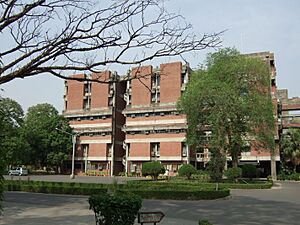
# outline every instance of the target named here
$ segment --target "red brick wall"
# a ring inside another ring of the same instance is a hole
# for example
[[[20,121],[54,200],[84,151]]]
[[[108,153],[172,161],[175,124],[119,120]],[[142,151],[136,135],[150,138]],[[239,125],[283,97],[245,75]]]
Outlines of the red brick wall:
[[[161,142],[160,145],[160,156],[181,156],[181,142]]]
[[[130,155],[128,156],[133,157],[149,157],[150,155],[150,143],[131,143],[130,146]]]
[[[106,150],[107,144],[103,143],[99,144],[89,144],[89,149],[88,156],[91,157],[106,157]]]
[[[84,82],[80,82],[75,80],[68,80],[67,83],[68,87],[67,100],[68,102],[66,111],[67,110],[72,110],[79,109],[83,109],[83,100],[84,86]],[[86,76],[83,74],[78,74],[76,75],[71,76],[74,77],[79,78],[83,78]]]
[[[136,68],[132,70],[131,75],[132,77],[140,75],[140,76],[147,75],[146,77],[138,79],[134,79],[131,81],[132,91],[132,95],[131,99],[132,105],[150,105],[151,101],[151,82],[152,66],[143,66],[145,67]]]
[[[160,67],[160,102],[163,103],[175,102],[178,100],[181,95],[181,79],[182,63],[180,62],[173,62],[175,63],[161,64]]]
[[[101,108],[106,107],[108,108],[108,94],[109,85],[107,84],[92,82],[91,93],[92,94],[91,101],[91,108]],[[109,79],[111,73],[108,71],[106,71],[106,72],[94,74],[92,74],[92,79],[98,79],[103,81]]]

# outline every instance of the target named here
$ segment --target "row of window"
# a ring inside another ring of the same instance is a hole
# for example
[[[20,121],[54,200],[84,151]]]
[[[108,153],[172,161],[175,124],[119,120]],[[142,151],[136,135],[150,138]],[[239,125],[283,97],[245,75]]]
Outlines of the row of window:
[[[98,116],[85,116],[71,117],[67,119],[70,121],[75,121],[88,120],[92,120],[105,119],[110,118],[113,116],[111,115],[99,115],[101,116],[96,115]]]
[[[153,142],[155,143],[150,143],[150,151],[151,157],[158,158],[160,157],[160,143],[158,142]],[[181,155],[182,157],[186,157],[187,156],[188,148],[187,144],[184,142],[182,142],[181,145]],[[89,144],[82,144],[81,147],[84,157],[88,157],[89,149]],[[111,157],[112,149],[112,144],[108,143],[106,145],[106,153],[107,157]],[[129,142],[128,144],[126,144],[127,151],[129,156],[131,155],[131,151],[130,144]]]
[[[172,115],[179,115],[179,112],[177,111],[169,111],[165,112],[154,112],[136,113],[130,113],[125,115],[128,117],[133,117],[131,118],[140,117],[159,116]],[[71,117],[67,119],[70,121],[75,121],[88,120],[105,119],[110,118],[113,116],[111,115],[98,115],[96,116],[85,116]]]
[[[186,129],[163,129],[161,130],[146,130],[140,131],[142,130],[128,131],[127,133],[132,135],[139,134],[146,134],[146,135],[150,134],[167,133],[185,133],[186,131]]]

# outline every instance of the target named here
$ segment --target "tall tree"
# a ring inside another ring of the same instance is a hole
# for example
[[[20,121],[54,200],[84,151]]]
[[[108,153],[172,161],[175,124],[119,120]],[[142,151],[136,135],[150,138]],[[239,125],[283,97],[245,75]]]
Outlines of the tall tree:
[[[296,172],[297,165],[300,165],[300,130],[296,129],[289,129],[287,133],[284,135],[283,136],[281,140],[281,148],[283,152],[285,160],[291,162],[291,163],[293,166],[293,171]]]
[[[234,49],[227,48],[208,55],[206,63],[202,68],[192,74],[192,78],[187,87],[186,91],[180,99],[179,106],[187,115],[188,127],[188,142],[199,147],[207,147],[223,154],[229,153],[232,158],[233,167],[237,167],[238,163],[238,158],[241,152],[249,150],[249,143],[263,149],[273,150],[275,142],[274,139],[274,128],[273,107],[270,94],[270,77],[268,67],[262,60],[241,55]],[[208,138],[204,133],[210,129],[212,135]]]
[[[19,142],[18,130],[22,122],[23,118],[23,111],[20,105],[15,101],[11,99],[7,98],[2,98],[0,95],[0,203],[3,199],[3,175],[6,166],[12,162],[12,155],[17,155],[20,149],[19,146],[14,143]],[[0,204],[0,215],[2,210],[1,204]]]
[[[23,140],[20,134],[20,126],[22,126],[24,113],[20,105],[15,101],[11,99],[7,98],[2,98],[0,101],[0,149],[2,158],[6,165],[17,165],[23,164],[24,154],[28,147],[28,145],[26,145],[26,141]]]
[[[104,0],[100,1],[96,0],[9,0],[0,2],[0,36],[2,40],[11,40],[8,44],[0,49],[0,85],[16,78],[22,78],[45,73],[49,73],[60,78],[67,78],[68,74],[78,72],[82,73],[103,71],[113,64],[126,65],[139,64],[145,61],[160,57],[181,55],[186,52],[201,50],[210,47],[217,47],[220,43],[219,33],[207,34],[197,37],[192,31],[192,26],[186,22],[182,16],[167,12],[162,1],[158,0]],[[98,82],[110,82],[99,77]]]
[[[51,157],[53,159],[53,155],[57,154],[64,155],[60,153],[68,154],[71,149],[71,137],[62,132],[57,131],[56,128],[58,127],[64,131],[71,133],[71,129],[68,124],[67,120],[62,116],[58,114],[58,112],[52,105],[48,104],[39,104],[29,108],[24,120],[24,124],[22,127],[22,133],[25,138],[28,142],[31,148],[30,157],[32,163],[36,166],[47,166]],[[53,165],[53,161],[50,164],[51,167]]]

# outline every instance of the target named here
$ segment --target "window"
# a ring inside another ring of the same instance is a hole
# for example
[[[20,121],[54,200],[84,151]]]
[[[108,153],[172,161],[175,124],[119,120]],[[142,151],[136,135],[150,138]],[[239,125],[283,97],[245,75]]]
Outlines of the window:
[[[107,147],[106,151],[107,149],[107,157],[111,157],[112,155],[112,144],[108,143],[106,147]]]
[[[113,106],[113,97],[109,97],[108,100],[108,106]]]
[[[131,151],[130,147],[130,143],[128,143],[127,146],[127,155],[129,158],[130,154],[130,149]]]
[[[87,94],[91,93],[91,83],[89,82],[85,83],[84,84],[84,95]]]
[[[151,143],[151,156],[154,157],[159,157],[160,155],[160,143]]]
[[[89,145],[90,144],[82,144],[81,147],[83,154],[84,157],[88,157]]]
[[[65,110],[67,110],[68,102],[69,101],[65,101]]]
[[[90,99],[91,101],[90,96],[88,96],[84,98],[83,101],[83,109],[86,110],[90,109]]]
[[[159,92],[160,86],[160,75],[158,74],[154,74],[153,76],[152,74],[151,81],[152,88],[151,99],[151,103],[159,103],[160,101],[160,90]]]
[[[188,147],[186,143],[182,143],[182,149],[181,147],[182,151],[182,157],[186,157],[187,155]]]

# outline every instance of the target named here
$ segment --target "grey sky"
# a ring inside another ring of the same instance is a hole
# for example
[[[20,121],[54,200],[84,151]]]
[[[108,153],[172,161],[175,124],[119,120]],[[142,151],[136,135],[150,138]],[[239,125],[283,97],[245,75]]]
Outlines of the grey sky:
[[[166,4],[169,11],[178,12],[184,16],[188,22],[192,24],[196,33],[201,34],[227,30],[222,37],[223,41],[223,47],[235,47],[243,53],[248,53],[264,51],[270,51],[275,53],[275,61],[277,69],[277,86],[280,88],[289,88],[289,97],[296,96],[300,96],[300,77],[298,74],[298,62],[300,55],[300,0],[211,0],[207,1],[201,0],[170,0]],[[46,102],[52,104],[60,111],[63,109],[63,100],[64,84],[63,80],[53,77],[45,75],[41,75],[31,78],[27,78],[23,80],[14,80],[7,84],[1,86],[4,90],[3,96],[12,98],[21,104],[24,110],[33,105]],[[184,56],[190,62],[191,66],[195,68],[198,64],[202,63],[207,51],[203,51],[195,55],[190,53]],[[161,60],[156,60],[151,63],[156,66],[161,62],[165,62],[178,60],[178,58],[169,58]],[[117,70],[121,72],[119,68],[110,68],[113,70]]]

